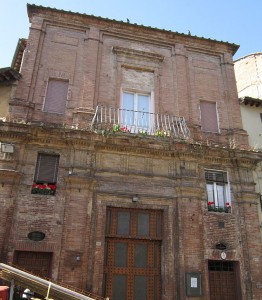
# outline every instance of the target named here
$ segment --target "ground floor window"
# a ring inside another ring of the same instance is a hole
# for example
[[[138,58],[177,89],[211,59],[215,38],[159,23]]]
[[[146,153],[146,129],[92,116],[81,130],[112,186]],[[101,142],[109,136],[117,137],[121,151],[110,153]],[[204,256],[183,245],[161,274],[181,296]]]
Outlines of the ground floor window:
[[[161,271],[160,267],[161,263],[162,218],[161,211],[121,209],[122,208],[108,208],[107,212],[104,267],[104,295],[110,299],[119,300],[157,300],[161,299]]]

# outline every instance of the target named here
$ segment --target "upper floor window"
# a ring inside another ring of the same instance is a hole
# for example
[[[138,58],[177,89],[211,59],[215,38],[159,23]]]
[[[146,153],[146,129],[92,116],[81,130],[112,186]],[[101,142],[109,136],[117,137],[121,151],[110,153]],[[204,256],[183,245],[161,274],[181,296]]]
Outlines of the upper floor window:
[[[200,105],[201,121],[201,126],[203,131],[208,132],[218,133],[219,131],[218,122],[217,111],[216,102],[214,102],[200,101]]]
[[[64,114],[65,112],[67,98],[69,81],[67,80],[52,79],[50,78],[48,83],[43,111],[51,113]]]
[[[123,92],[122,105],[121,125],[127,126],[128,129],[132,132],[136,132],[140,130],[149,130],[150,126],[150,95],[146,94],[135,93],[127,92]]]
[[[212,170],[206,170],[205,173],[206,184],[207,192],[208,210],[210,211],[225,212],[231,212],[231,200],[229,188],[229,184],[228,179],[227,172]]]
[[[59,159],[59,155],[55,155],[49,154],[39,153],[37,159],[34,178],[34,182],[32,188],[32,193],[35,194],[45,194],[54,195],[56,190],[56,186],[58,169]]]

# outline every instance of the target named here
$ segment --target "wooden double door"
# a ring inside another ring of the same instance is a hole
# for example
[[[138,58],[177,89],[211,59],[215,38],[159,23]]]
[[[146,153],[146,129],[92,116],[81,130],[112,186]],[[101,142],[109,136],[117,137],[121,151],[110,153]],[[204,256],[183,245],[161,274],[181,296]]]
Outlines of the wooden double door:
[[[113,300],[157,300],[161,299],[161,286],[160,281],[161,271],[160,267],[161,263],[162,218],[162,211],[140,210],[133,210],[114,208],[108,208],[107,213],[107,218],[104,267],[104,296],[108,297]]]
[[[241,300],[241,296],[239,280],[239,274],[237,262],[229,261],[208,261],[209,277],[210,300]]]

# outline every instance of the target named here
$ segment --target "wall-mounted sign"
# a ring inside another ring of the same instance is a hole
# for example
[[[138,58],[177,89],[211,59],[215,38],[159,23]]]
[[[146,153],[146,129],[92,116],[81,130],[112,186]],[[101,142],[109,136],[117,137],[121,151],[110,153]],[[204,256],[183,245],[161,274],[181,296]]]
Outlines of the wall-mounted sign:
[[[201,296],[201,273],[186,273],[186,294],[187,296],[196,297]]]

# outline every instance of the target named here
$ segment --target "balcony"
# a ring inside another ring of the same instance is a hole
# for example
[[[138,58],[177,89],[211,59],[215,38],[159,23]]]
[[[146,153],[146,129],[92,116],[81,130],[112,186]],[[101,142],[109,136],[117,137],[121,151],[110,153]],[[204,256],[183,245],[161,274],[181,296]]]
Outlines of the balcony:
[[[91,130],[97,132],[104,133],[102,134],[118,133],[135,134],[145,136],[168,137],[178,139],[188,139],[190,136],[190,132],[187,126],[185,119],[182,117],[178,117],[170,115],[166,115],[141,111],[137,111],[117,108],[113,108],[99,105],[96,108],[95,114],[91,124]]]

